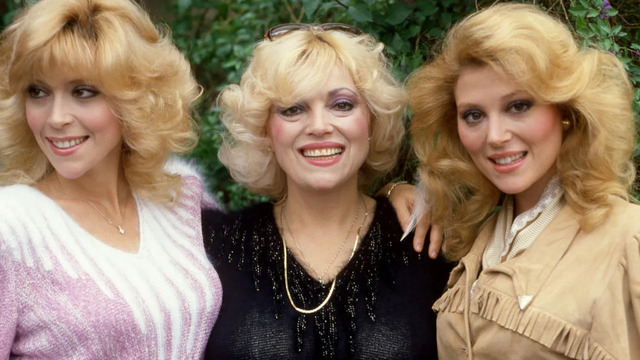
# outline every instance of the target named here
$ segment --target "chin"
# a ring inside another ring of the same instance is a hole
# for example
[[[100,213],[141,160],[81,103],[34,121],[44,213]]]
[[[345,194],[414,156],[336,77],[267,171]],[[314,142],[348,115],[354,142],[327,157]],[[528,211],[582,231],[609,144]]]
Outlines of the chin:
[[[57,168],[53,167],[58,175],[65,179],[70,180],[74,180],[79,178],[83,176],[87,172],[83,169],[71,169]]]

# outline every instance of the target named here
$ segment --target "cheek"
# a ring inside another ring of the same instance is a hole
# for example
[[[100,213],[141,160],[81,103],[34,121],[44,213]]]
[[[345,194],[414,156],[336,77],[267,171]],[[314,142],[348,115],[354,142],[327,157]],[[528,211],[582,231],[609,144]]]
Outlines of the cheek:
[[[44,115],[42,111],[39,111],[29,106],[26,106],[25,111],[26,122],[33,133],[38,133],[43,126],[44,122]]]
[[[546,111],[540,119],[540,121],[536,121],[535,126],[526,129],[526,133],[529,135],[533,142],[537,143],[548,144],[550,150],[558,147],[562,141],[562,131],[560,115],[557,111]]]
[[[354,116],[350,122],[349,132],[353,138],[363,138],[368,141],[370,135],[371,117],[368,111],[362,111]]]
[[[268,135],[270,139],[272,148],[275,150],[276,147],[283,142],[283,138],[285,137],[285,129],[281,121],[274,120],[270,119],[267,130],[268,131]]]
[[[91,123],[94,131],[116,132],[120,132],[120,127],[119,120],[110,108],[106,107],[101,108],[92,110],[90,109],[85,110],[81,117],[87,119],[92,119]]]
[[[480,139],[481,134],[477,131],[472,131],[465,126],[459,123],[458,126],[458,136],[463,146],[469,154],[474,155],[474,152],[478,152],[481,142],[481,137]]]

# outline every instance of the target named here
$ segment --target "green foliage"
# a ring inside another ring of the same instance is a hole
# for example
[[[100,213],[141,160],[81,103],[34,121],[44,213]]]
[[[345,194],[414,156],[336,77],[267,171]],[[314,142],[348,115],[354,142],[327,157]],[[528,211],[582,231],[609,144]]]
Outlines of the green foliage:
[[[242,207],[258,199],[234,183],[223,166],[218,162],[216,154],[221,142],[222,125],[219,120],[215,99],[218,93],[226,84],[238,83],[254,45],[270,27],[282,23],[299,22],[316,23],[339,22],[357,26],[386,44],[386,50],[393,62],[393,72],[400,81],[424,62],[436,42],[452,23],[471,11],[470,2],[466,0],[423,0],[414,3],[388,0],[373,0],[344,2],[312,0],[269,2],[258,0],[223,1],[212,3],[206,0],[174,0],[172,7],[177,16],[170,24],[176,42],[189,58],[199,81],[207,91],[200,105],[202,129],[199,147],[191,154],[204,167],[206,176],[211,180],[211,188],[223,203],[230,208]],[[410,145],[406,143],[398,161],[399,165],[387,178],[406,178],[411,180],[415,164],[411,159]]]
[[[628,9],[623,15],[607,1],[597,0],[581,0],[569,10],[572,20],[575,24],[575,30],[580,36],[584,46],[593,46],[616,55],[623,63],[634,86],[634,99],[633,104],[635,111],[637,125],[640,129],[640,32],[637,31],[640,6],[636,5],[636,9]],[[625,14],[635,15],[632,21],[636,24],[635,28],[627,26],[629,22],[624,18]],[[636,144],[635,157],[640,156],[640,135]],[[626,29],[631,30],[631,34],[623,30],[623,23]],[[624,6],[633,6],[631,3]]]
[[[0,30],[10,24],[12,20],[17,13],[22,7],[22,0],[6,0],[2,3],[0,3]]]
[[[385,44],[387,53],[392,60],[394,75],[401,81],[433,54],[442,36],[452,24],[475,10],[475,2],[481,8],[492,4],[495,0],[323,0],[290,0],[274,1],[252,0],[169,0],[174,17],[166,22],[172,30],[174,39],[193,65],[194,73],[206,91],[197,109],[202,123],[200,145],[189,155],[200,163],[210,183],[210,189],[228,208],[237,209],[261,198],[250,194],[232,180],[217,158],[223,127],[219,120],[219,110],[215,105],[216,96],[225,85],[238,82],[252,52],[253,46],[272,25],[293,22],[319,23],[340,22],[355,25]],[[577,34],[582,46],[593,46],[613,53],[622,61],[634,86],[634,107],[638,124],[640,129],[640,2],[633,0],[612,1],[615,7],[609,5],[609,1],[597,0],[519,0],[518,2],[535,3],[566,22]],[[392,179],[411,179],[415,169],[415,161],[412,157],[408,140],[400,156],[397,168],[382,182]],[[0,29],[8,24],[24,2],[35,0],[0,0]],[[640,159],[640,147],[636,146],[636,156]]]
[[[473,2],[462,0],[431,0],[415,1],[373,0],[355,1],[287,0],[280,2],[265,2],[258,0],[221,1],[213,4],[206,0],[175,0],[173,6],[178,15],[171,24],[176,42],[182,47],[194,66],[198,79],[209,92],[202,102],[201,112],[203,123],[201,142],[192,155],[203,165],[217,195],[231,209],[249,204],[256,199],[232,181],[215,155],[221,141],[220,132],[224,129],[219,121],[215,100],[218,91],[227,84],[238,82],[253,46],[271,26],[282,23],[295,22],[319,23],[340,22],[355,25],[385,44],[387,53],[393,61],[393,72],[400,81],[430,57],[442,36],[453,23],[475,10]],[[551,1],[535,2],[551,13],[564,20],[577,32],[583,45],[593,46],[615,53],[625,65],[635,88],[634,108],[640,110],[640,64],[640,33],[637,28],[638,20],[638,5],[624,3],[624,14],[613,8],[604,8],[603,0]],[[383,182],[393,179],[411,179],[415,169],[415,161],[412,157],[408,141],[401,152],[397,167]],[[494,0],[480,1],[479,7],[490,5]]]

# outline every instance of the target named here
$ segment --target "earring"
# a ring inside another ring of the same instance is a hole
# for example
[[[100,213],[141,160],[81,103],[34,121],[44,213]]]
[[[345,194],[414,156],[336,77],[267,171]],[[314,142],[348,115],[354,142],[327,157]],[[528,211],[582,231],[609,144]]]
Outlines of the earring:
[[[563,130],[567,130],[569,129],[571,124],[569,120],[565,119],[561,121],[562,126]]]
[[[369,135],[368,140],[369,143],[371,141],[371,137]]]

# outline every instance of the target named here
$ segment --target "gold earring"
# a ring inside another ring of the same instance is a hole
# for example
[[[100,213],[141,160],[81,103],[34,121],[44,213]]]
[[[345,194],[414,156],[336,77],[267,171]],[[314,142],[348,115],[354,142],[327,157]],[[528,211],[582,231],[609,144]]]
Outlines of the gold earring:
[[[563,130],[567,130],[569,129],[571,124],[569,120],[565,119],[561,121],[562,126]]]

